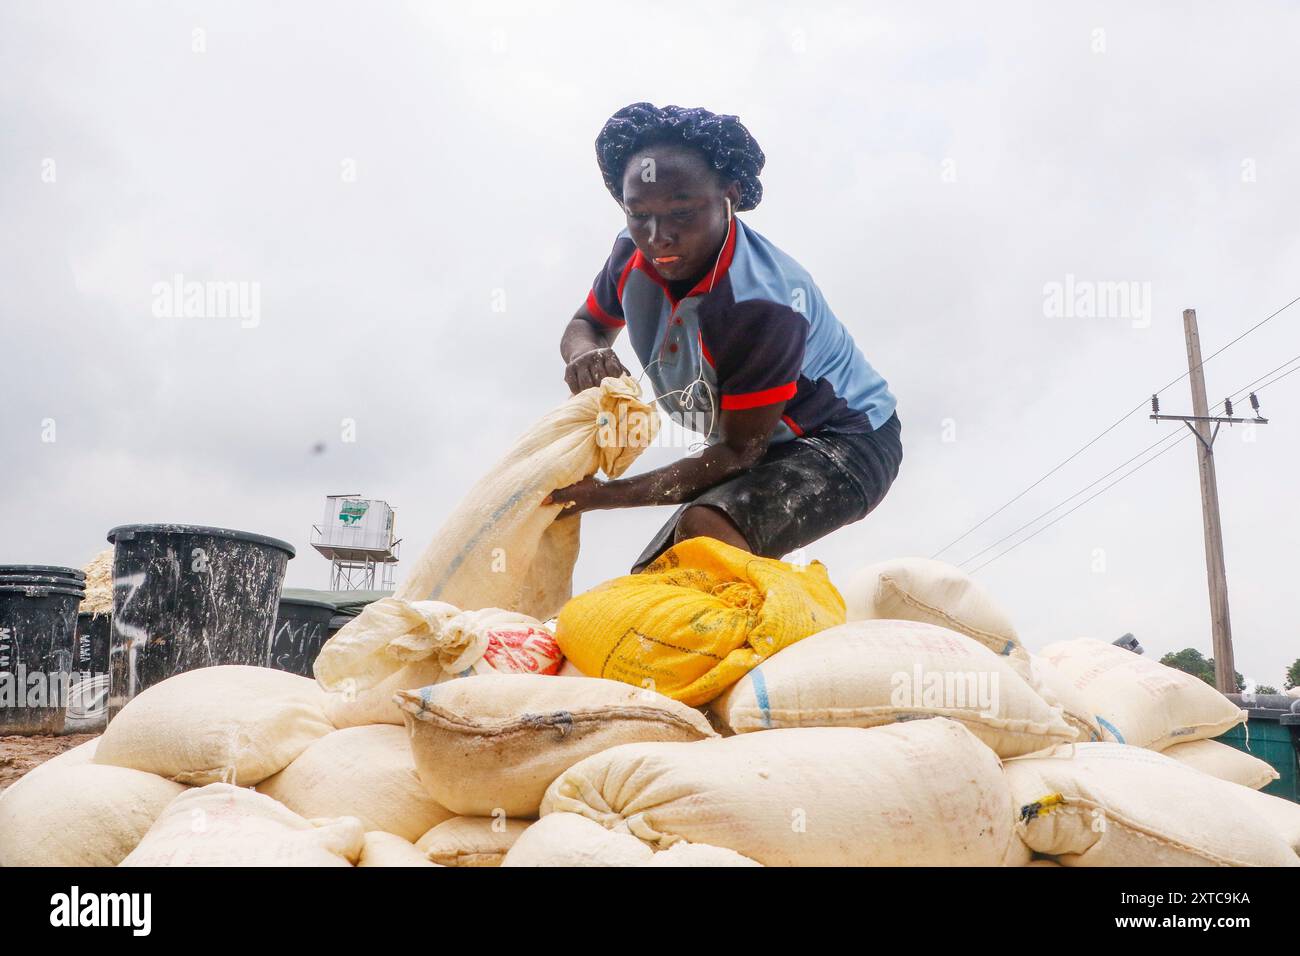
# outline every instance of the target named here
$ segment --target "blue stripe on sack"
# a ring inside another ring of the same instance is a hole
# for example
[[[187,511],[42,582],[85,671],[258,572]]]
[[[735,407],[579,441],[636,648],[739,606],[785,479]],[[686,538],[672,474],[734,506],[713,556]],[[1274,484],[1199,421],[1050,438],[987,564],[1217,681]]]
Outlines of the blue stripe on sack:
[[[540,484],[519,489],[502,503],[464,544],[460,550],[449,563],[442,576],[433,586],[429,595],[421,599],[428,600],[438,600],[445,586],[457,572],[472,550],[477,547],[482,538],[494,530],[502,517],[527,496],[540,490]]]
[[[1015,646],[1013,641],[1008,641],[1005,646],[1000,655],[1009,656],[1013,651]]]
[[[1126,742],[1123,736],[1117,728],[1099,715],[1095,718],[1100,726],[1108,732],[1121,744],[1125,744]]]
[[[750,674],[753,689],[756,701],[762,713],[762,723],[765,728],[772,728],[768,695],[765,680],[760,668],[755,668]]]

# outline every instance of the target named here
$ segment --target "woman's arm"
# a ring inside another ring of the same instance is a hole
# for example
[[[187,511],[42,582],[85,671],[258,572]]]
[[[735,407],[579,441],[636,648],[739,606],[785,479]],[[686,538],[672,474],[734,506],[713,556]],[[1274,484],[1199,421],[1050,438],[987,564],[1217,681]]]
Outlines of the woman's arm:
[[[590,315],[585,304],[578,309],[566,328],[561,340],[560,349],[565,365],[565,381],[573,394],[597,385],[607,376],[616,377],[626,374],[626,370],[611,347],[620,330],[601,325]]]
[[[678,504],[692,500],[705,490],[746,470],[758,462],[766,452],[770,438],[780,420],[785,401],[751,409],[724,411],[721,416],[721,442],[706,449],[700,456],[684,458],[667,466],[630,478],[602,482],[592,477],[552,493],[544,503],[562,504],[575,513],[590,510],[672,504]]]

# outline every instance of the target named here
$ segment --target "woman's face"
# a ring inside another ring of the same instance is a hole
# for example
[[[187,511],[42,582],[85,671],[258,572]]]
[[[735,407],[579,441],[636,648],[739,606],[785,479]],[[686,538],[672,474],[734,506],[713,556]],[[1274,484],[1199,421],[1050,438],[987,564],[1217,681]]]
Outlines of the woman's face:
[[[726,234],[727,224],[725,199],[730,198],[734,210],[740,191],[734,183],[724,184],[699,153],[670,143],[645,147],[630,158],[624,171],[623,196],[628,230],[637,247],[665,281],[697,279],[712,267]]]

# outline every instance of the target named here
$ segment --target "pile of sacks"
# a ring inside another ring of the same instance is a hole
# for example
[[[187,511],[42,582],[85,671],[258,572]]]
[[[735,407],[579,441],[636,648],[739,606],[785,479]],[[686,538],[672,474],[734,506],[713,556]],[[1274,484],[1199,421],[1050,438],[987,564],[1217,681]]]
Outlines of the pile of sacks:
[[[41,765],[0,796],[0,865],[86,866],[495,866],[536,818],[549,783],[573,764],[608,749],[648,741],[683,743],[717,738],[701,713],[669,698],[612,681],[524,674],[474,676],[397,695],[409,718],[407,728],[381,723],[337,729],[325,716],[326,694],[311,680],[268,668],[221,666],[181,673],[141,693],[119,713],[102,736]]]
[[[942,563],[905,558],[864,568],[839,591],[819,563],[796,567],[700,538],[673,546],[642,575],[620,577],[570,600],[580,521],[543,502],[551,491],[598,471],[616,477],[652,439],[656,418],[627,377],[584,391],[544,418],[471,490],[392,597],[371,605],[324,645],[314,681],[263,667],[213,667],[173,676],[129,701],[100,738],[49,761],[0,795],[0,865],[605,866],[1015,865],[1299,865],[1300,806],[1256,792],[1277,776],[1268,764],[1210,739],[1244,721],[1246,714],[1202,681],[1099,641],[1065,641],[1029,653],[1005,613],[969,577]]]
[[[101,738],[53,759],[0,795],[0,865],[645,866],[997,865],[1300,865],[1300,806],[1256,791],[1277,777],[1269,764],[1210,739],[1244,720],[1244,713],[1200,680],[1099,641],[1066,641],[1031,654],[989,596],[953,567],[909,558],[864,569],[843,590],[847,621],[819,630],[758,659],[708,702],[695,707],[645,686],[593,676],[482,672],[393,693],[404,726],[381,722],[339,728],[327,715],[328,694],[313,681],[266,668],[217,667],[180,674],[144,692],[125,707]]]

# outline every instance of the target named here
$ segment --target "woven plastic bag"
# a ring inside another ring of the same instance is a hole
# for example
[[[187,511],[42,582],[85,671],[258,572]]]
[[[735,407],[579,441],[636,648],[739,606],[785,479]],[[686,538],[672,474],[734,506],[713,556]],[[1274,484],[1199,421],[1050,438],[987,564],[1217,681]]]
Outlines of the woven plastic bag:
[[[1051,643],[1035,659],[1044,671],[1052,668],[1059,676],[1058,683],[1068,685],[1102,730],[1103,740],[1159,751],[1174,744],[1217,737],[1246,720],[1247,713],[1208,684],[1184,672],[1103,641],[1082,639]]]
[[[1032,851],[1052,857],[1065,866],[1300,866],[1281,821],[1263,814],[1260,808],[1262,794],[1211,776],[1147,748],[1105,742],[1058,746],[1052,753],[1006,760],[1003,766],[1017,812],[1016,834]]]
[[[819,561],[801,567],[773,559],[760,557],[711,538],[697,537],[674,545],[641,573],[616,578],[569,601],[558,616],[556,638],[565,656],[585,674],[641,686],[695,707],[714,699],[769,656],[810,635],[845,622],[845,604]]]
[[[448,518],[392,597],[370,604],[323,647],[315,663],[315,678],[328,691],[355,694],[377,685],[411,663],[438,658],[449,675],[471,669],[488,651],[481,619],[454,619],[462,611],[514,612],[513,623],[537,623],[553,616],[570,596],[579,543],[579,516],[562,517],[562,506],[541,504],[550,493],[601,471],[610,478],[621,475],[653,439],[659,423],[656,410],[640,400],[640,386],[628,375],[579,392],[532,426],[500,461],[491,467]]]
[[[649,850],[663,851],[682,841],[728,849],[766,866],[996,866],[1028,857],[1013,838],[1015,818],[1010,790],[996,755],[958,722],[939,717],[870,728],[828,727],[777,729],[690,742],[629,743],[596,753],[567,769],[549,786],[540,809],[541,821],[520,836],[503,865],[519,865],[530,857],[546,865],[576,865],[550,851],[568,838],[595,856],[614,855],[636,865],[650,862]]]
[[[373,684],[364,676],[343,678],[324,697],[326,714],[337,729],[380,723],[403,725],[402,711],[394,701],[396,691],[424,687],[471,674],[511,673],[516,674],[556,674],[564,659],[551,630],[533,617],[493,608],[463,612],[440,602],[404,602],[384,598],[390,603],[376,609],[374,619],[400,635],[362,664],[389,669]]]

